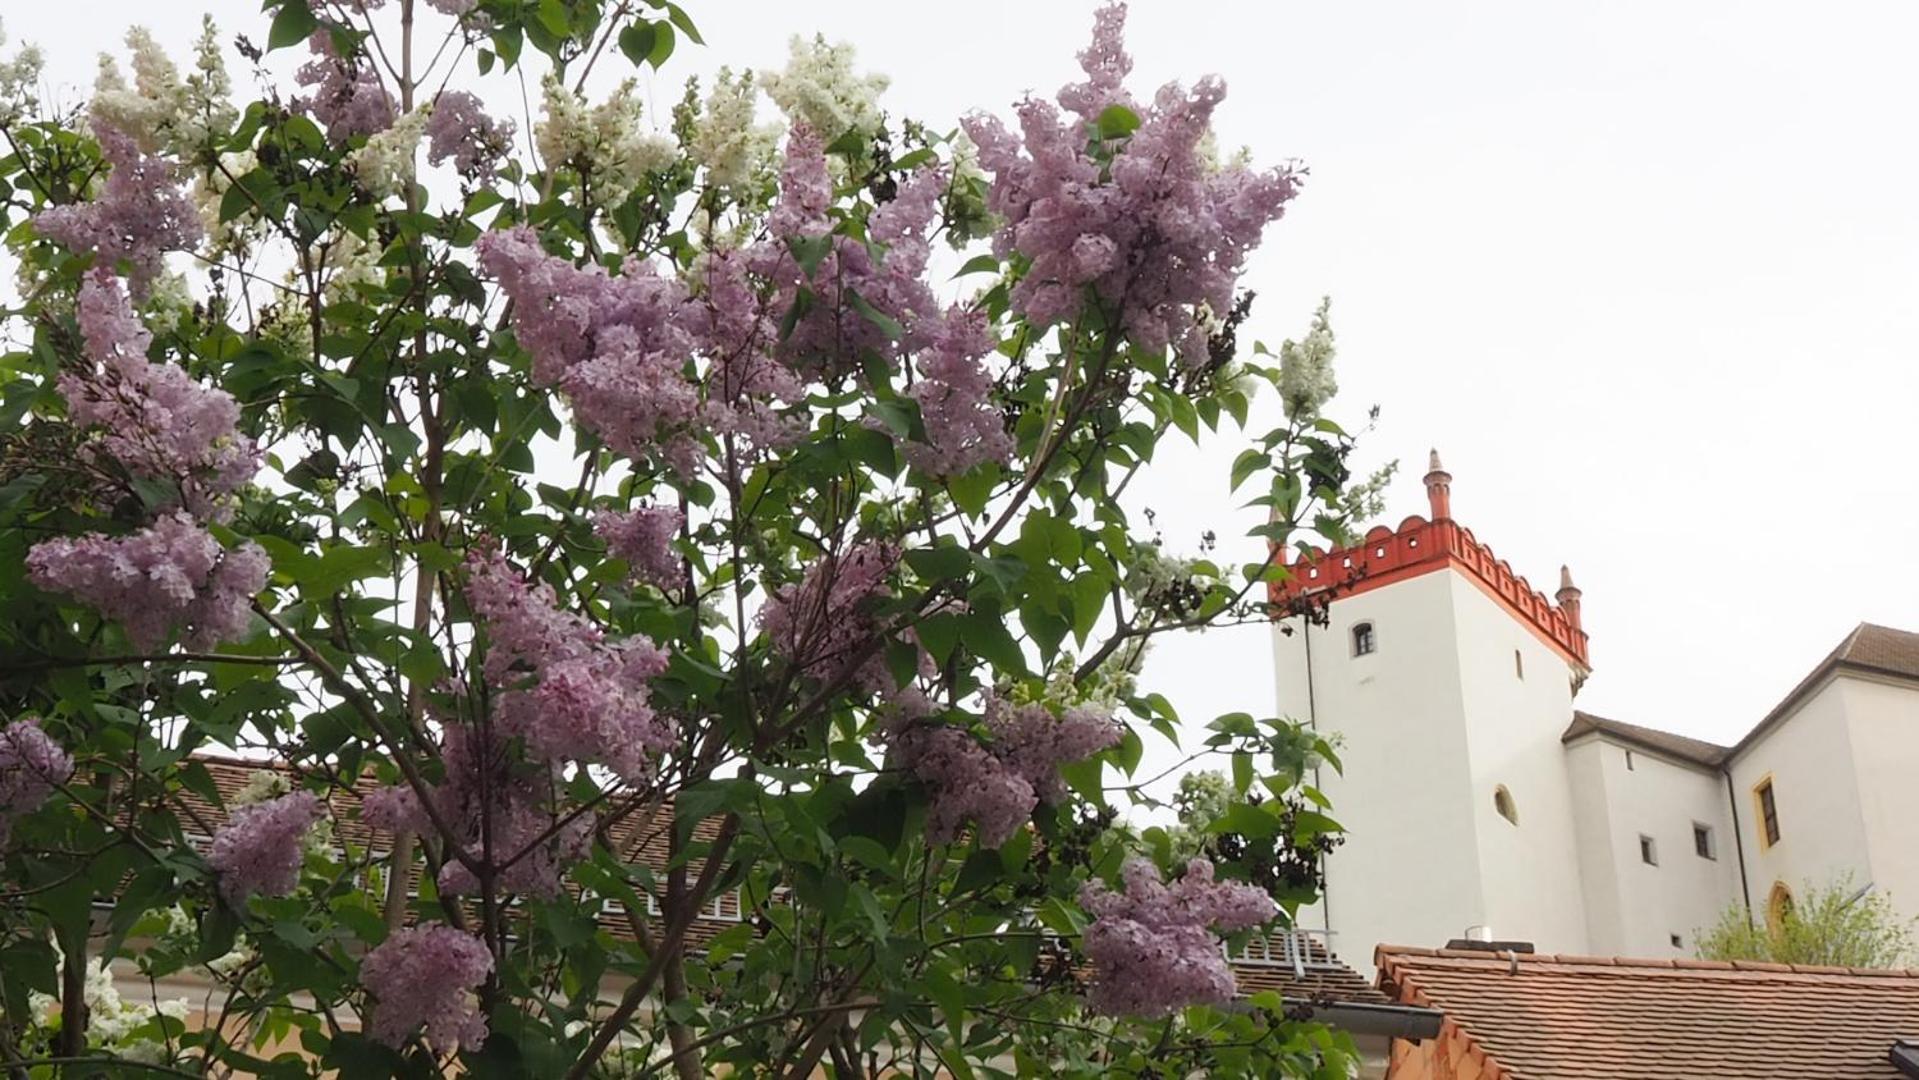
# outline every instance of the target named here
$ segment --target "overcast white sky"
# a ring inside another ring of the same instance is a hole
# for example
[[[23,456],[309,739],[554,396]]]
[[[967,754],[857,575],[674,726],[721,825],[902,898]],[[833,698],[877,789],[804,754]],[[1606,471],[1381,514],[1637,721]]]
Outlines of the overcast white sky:
[[[1725,742],[1737,738],[1861,619],[1919,630],[1919,508],[1910,450],[1919,374],[1919,144],[1911,117],[1919,94],[1919,6],[1901,3],[1238,3],[1138,0],[1130,34],[1138,89],[1218,72],[1232,89],[1219,117],[1222,145],[1248,144],[1260,163],[1301,158],[1312,180],[1245,277],[1259,294],[1250,335],[1272,342],[1301,331],[1318,296],[1331,293],[1341,350],[1339,414],[1383,407],[1365,461],[1402,460],[1388,517],[1423,511],[1424,452],[1437,445],[1454,475],[1454,514],[1542,588],[1569,562],[1582,589],[1596,672],[1578,703],[1602,714]],[[677,55],[653,90],[662,107],[678,97],[678,80],[719,66],[781,67],[789,34],[818,32],[856,44],[863,65],[892,75],[889,109],[944,127],[969,107],[1004,110],[1027,90],[1049,94],[1073,73],[1093,5],[1036,0],[939,6],[870,0],[688,2],[709,44]],[[9,35],[45,46],[52,81],[82,88],[123,25],[142,20],[179,56],[205,6],[226,30],[265,39],[255,0],[71,0],[3,6]],[[1191,718],[1273,707],[1266,631],[1243,628],[1164,645],[1147,674]],[[1178,548],[1209,527],[1234,536],[1256,519],[1226,496],[1232,443],[1170,454],[1139,491]]]

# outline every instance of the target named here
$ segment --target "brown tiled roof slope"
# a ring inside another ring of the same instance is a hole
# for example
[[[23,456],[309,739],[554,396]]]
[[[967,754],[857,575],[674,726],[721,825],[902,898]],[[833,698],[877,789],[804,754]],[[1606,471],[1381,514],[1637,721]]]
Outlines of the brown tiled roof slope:
[[[1896,1080],[1901,1075],[1887,1060],[1893,1040],[1919,1033],[1919,971],[1892,971],[1679,960],[1639,960],[1547,955],[1519,955],[1382,946],[1376,955],[1381,986],[1399,1002],[1435,1008],[1447,1014],[1441,1038],[1462,1037],[1480,1062],[1483,1080],[1554,1080],[1558,1078],[1777,1078],[1781,1080]]]
[[[1303,974],[1289,963],[1232,963],[1241,995],[1275,989],[1287,998],[1348,1003],[1388,1003],[1383,994],[1314,939],[1306,941]],[[664,880],[670,856],[664,825],[673,819],[670,801],[646,824],[628,817],[609,830],[613,841],[637,853],[637,862],[649,865],[660,880]],[[338,835],[354,843],[384,851],[391,838],[359,822],[358,805],[363,794],[378,785],[366,776],[352,795],[336,789],[330,800]],[[201,754],[193,759],[206,768],[223,800],[229,800],[247,784],[255,771],[279,767],[274,762]],[[689,944],[699,949],[719,933],[741,922],[740,897],[731,893],[718,902],[719,918],[696,916],[686,935]],[[187,791],[180,797],[198,821],[213,830],[226,823],[226,811]],[[599,917],[602,926],[616,936],[631,939],[633,933],[623,910],[608,910]],[[717,818],[697,822],[692,835],[710,841],[718,832]],[[1275,934],[1268,951],[1276,957],[1284,952],[1282,939]],[[656,933],[664,928],[656,916],[646,920]],[[700,860],[689,862],[689,873],[698,873]],[[203,849],[210,837],[195,839]],[[416,864],[412,872],[417,877],[421,868]]]
[[[1707,767],[1718,767],[1730,752],[1730,748],[1708,742],[1650,728],[1609,719],[1581,711],[1575,711],[1571,723],[1562,736],[1562,742],[1570,742],[1585,734],[1598,732],[1637,746]]]

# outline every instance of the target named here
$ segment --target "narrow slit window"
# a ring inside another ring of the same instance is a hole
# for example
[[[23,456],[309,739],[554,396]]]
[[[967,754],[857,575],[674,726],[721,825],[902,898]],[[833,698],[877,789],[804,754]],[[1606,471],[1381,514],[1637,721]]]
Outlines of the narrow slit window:
[[[1758,806],[1762,841],[1767,848],[1780,842],[1781,834],[1772,778],[1768,777],[1755,787],[1754,792]]]
[[[1656,843],[1652,837],[1642,834],[1638,838],[1642,862],[1648,865],[1657,866],[1658,862]]]
[[[1372,654],[1376,648],[1376,638],[1373,624],[1369,622],[1362,622],[1354,626],[1351,631],[1353,656],[1360,656]]]
[[[1513,653],[1513,657],[1516,677],[1521,680],[1525,678],[1522,653],[1516,648]]]
[[[1625,757],[1625,764],[1628,771],[1635,771],[1635,758],[1632,750],[1629,749],[1624,751]]]
[[[1674,948],[1683,948],[1683,939],[1681,934],[1669,934],[1670,945]]]

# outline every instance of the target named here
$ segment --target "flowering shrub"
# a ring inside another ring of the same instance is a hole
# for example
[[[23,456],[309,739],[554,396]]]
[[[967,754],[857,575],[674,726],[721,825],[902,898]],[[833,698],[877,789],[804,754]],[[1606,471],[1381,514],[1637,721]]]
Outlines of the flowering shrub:
[[[1127,485],[1176,434],[1215,448],[1233,488],[1259,478],[1251,532],[1277,548],[1339,540],[1379,483],[1349,476],[1325,311],[1270,364],[1236,344],[1249,313],[1245,259],[1300,190],[1302,172],[1213,159],[1217,78],[1136,97],[1117,4],[1098,11],[1080,82],[1017,105],[1017,133],[989,112],[932,127],[888,112],[884,78],[841,43],[800,35],[780,72],[731,71],[654,110],[633,74],[705,41],[679,5],[507,0],[267,0],[267,24],[228,40],[259,71],[237,81],[211,25],[183,65],[133,31],[130,80],[109,64],[83,110],[42,106],[37,52],[0,55],[0,232],[20,269],[0,387],[0,1057],[19,1070],[97,1055],[192,1075],[508,1076],[1001,1074],[1344,1075],[1349,1045],[1259,999],[1237,1009],[1221,936],[1281,926],[1312,891],[1264,884],[1338,829],[1300,782],[1331,750],[1298,725],[1237,712],[1194,731],[1139,676],[1157,634],[1268,619],[1277,562],[1222,563],[1199,525],[1168,538],[1128,514]],[[1230,767],[1177,837],[1121,812],[1157,806],[1141,756],[1161,737]],[[204,981],[207,1017],[115,996],[114,972]],[[1248,430],[1258,385],[1278,389],[1271,430]]]

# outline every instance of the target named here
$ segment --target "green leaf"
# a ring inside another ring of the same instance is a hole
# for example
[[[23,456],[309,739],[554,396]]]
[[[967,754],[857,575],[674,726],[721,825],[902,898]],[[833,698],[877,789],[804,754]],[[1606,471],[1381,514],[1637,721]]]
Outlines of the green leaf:
[[[268,52],[304,42],[318,29],[318,21],[309,8],[306,0],[286,0],[274,17],[268,35]]]
[[[633,65],[637,67],[645,63],[652,53],[657,43],[657,25],[640,20],[622,29],[618,37],[618,45],[622,52]]]
[[[295,578],[305,590],[313,594],[330,596],[352,581],[384,574],[390,569],[390,553],[377,547],[342,546],[329,549],[306,566],[294,572]]]
[[[971,553],[955,544],[947,544],[936,547],[920,548],[907,552],[904,557],[909,566],[922,578],[930,582],[942,581],[963,576],[972,565]]]
[[[832,235],[822,235],[817,237],[795,236],[787,238],[786,242],[796,261],[807,277],[811,278],[822,260],[832,250],[833,240]]]
[[[1251,754],[1243,752],[1235,752],[1232,756],[1232,773],[1236,793],[1243,796],[1248,792],[1253,778],[1253,759]]]
[[[1278,817],[1258,807],[1243,803],[1235,803],[1229,807],[1225,815],[1218,820],[1208,825],[1206,831],[1210,833],[1237,833],[1252,839],[1267,839],[1277,835],[1280,830],[1281,823]]]
[[[977,612],[962,617],[961,639],[974,654],[988,661],[999,671],[1008,674],[1022,675],[1027,673],[1025,658],[1019,646],[1000,617],[993,614]]]
[[[1237,490],[1249,476],[1259,469],[1270,467],[1271,459],[1269,454],[1250,448],[1241,453],[1234,461],[1231,471],[1231,490]]]
[[[1106,108],[1097,119],[1098,134],[1101,139],[1112,139],[1129,135],[1139,128],[1142,120],[1135,112],[1121,105],[1114,104]]]
[[[955,279],[975,273],[998,273],[1002,267],[998,258],[990,254],[981,254],[970,259],[953,275]]]
[[[881,311],[852,289],[842,290],[856,310],[891,340],[897,341],[905,336],[905,330],[898,321],[891,316]]]

